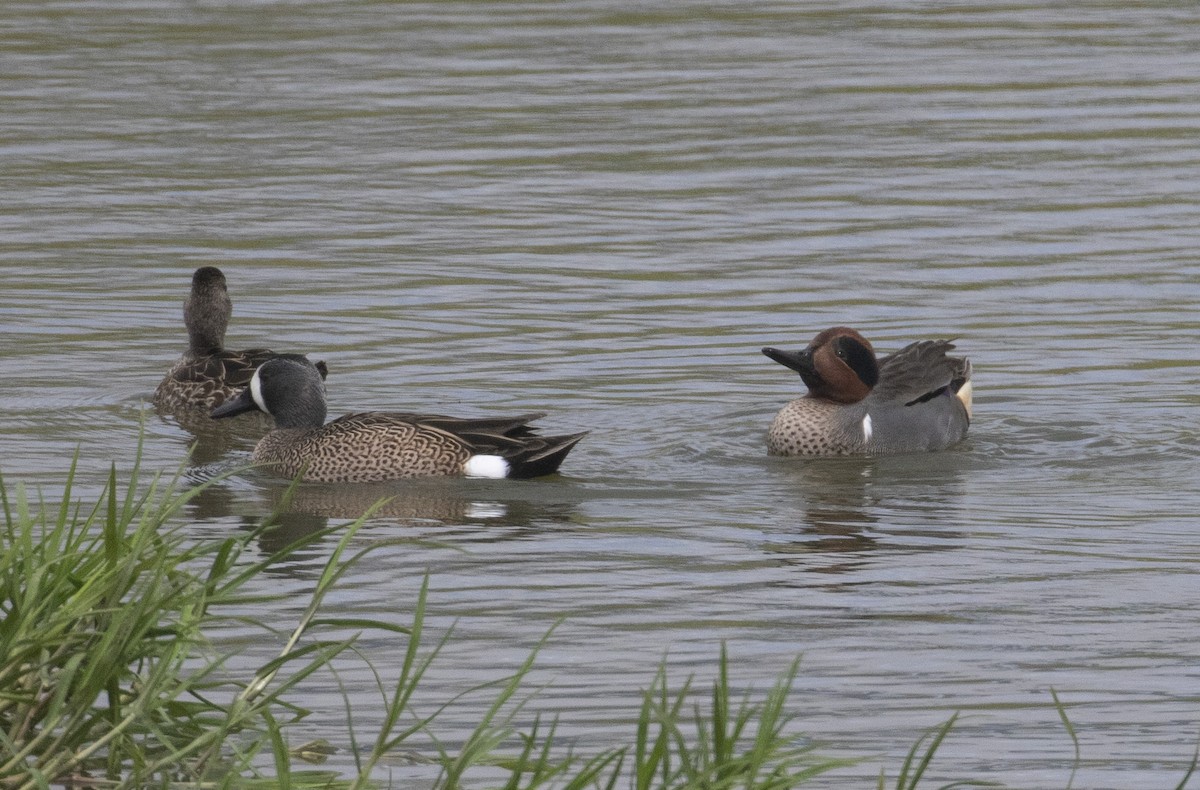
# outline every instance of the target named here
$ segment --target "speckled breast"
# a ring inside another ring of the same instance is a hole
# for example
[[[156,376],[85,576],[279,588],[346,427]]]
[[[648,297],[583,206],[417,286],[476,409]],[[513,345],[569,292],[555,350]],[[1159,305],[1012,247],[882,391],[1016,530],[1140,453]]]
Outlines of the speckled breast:
[[[767,442],[769,454],[780,456],[829,456],[859,454],[867,451],[865,436],[860,432],[847,428],[859,423],[861,419],[847,413],[847,406],[807,397],[790,402],[777,414],[768,431]]]

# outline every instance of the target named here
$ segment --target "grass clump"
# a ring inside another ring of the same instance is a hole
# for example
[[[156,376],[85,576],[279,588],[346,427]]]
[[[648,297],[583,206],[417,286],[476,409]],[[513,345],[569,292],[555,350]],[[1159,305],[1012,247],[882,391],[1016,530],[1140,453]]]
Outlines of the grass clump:
[[[758,703],[747,694],[734,704],[728,672],[728,658],[723,647],[707,708],[693,703],[692,678],[672,690],[664,665],[660,665],[635,717],[633,743],[585,758],[560,749],[555,738],[557,720],[547,724],[537,715],[523,732],[513,722],[529,700],[513,702],[537,655],[536,648],[513,675],[500,683],[498,692],[477,726],[455,753],[433,740],[442,770],[434,787],[450,789],[479,786],[519,790],[547,787],[569,789],[630,787],[636,790],[780,790],[797,787],[808,779],[858,761],[823,757],[816,753],[816,745],[787,731],[795,716],[784,712],[799,666],[795,661]],[[425,727],[433,718],[422,720],[391,738],[386,735],[401,707],[397,698],[389,706],[389,721],[371,753],[370,761],[381,759],[400,742]],[[478,773],[500,778],[482,785],[470,777]],[[418,634],[423,606],[418,607],[413,633]]]
[[[98,504],[88,509],[71,503],[75,466],[72,462],[61,504],[31,503],[20,487],[13,498],[0,478],[0,500],[4,518],[0,544],[0,788],[30,788],[75,782],[96,786],[137,786],[166,781],[204,781],[257,773],[252,766],[258,754],[275,749],[280,721],[303,716],[303,710],[284,704],[281,694],[348,647],[348,642],[316,642],[300,648],[290,641],[278,658],[243,683],[222,670],[229,656],[213,655],[204,631],[221,619],[213,610],[255,602],[243,589],[271,560],[247,563],[240,558],[252,535],[194,545],[165,524],[200,488],[178,494],[156,479],[141,493],[136,470],[127,486],[120,486],[114,466]],[[287,678],[278,681],[277,672],[287,666]]]
[[[43,502],[34,508],[19,489],[17,501],[10,501],[6,486],[0,485],[4,515],[3,550],[0,554],[0,699],[0,778],[15,787],[20,776],[31,786],[70,779],[98,769],[111,778],[124,770],[149,777],[158,759],[185,758],[184,745],[204,731],[200,718],[213,709],[195,697],[184,699],[187,685],[203,685],[206,672],[189,677],[183,666],[202,641],[199,626],[216,589],[186,567],[198,558],[196,552],[170,550],[158,529],[171,507],[147,507],[131,486],[122,499],[113,469],[101,504],[85,514],[70,503],[74,464],[61,505],[53,512]],[[231,551],[213,558],[215,578]],[[132,748],[153,736],[155,748]]]
[[[632,756],[635,790],[702,788],[794,788],[808,779],[854,761],[823,758],[815,753],[815,743],[790,735],[787,730],[794,717],[785,710],[799,667],[797,659],[757,704],[747,695],[735,707],[731,700],[727,653],[722,645],[717,676],[713,683],[707,712],[695,705],[690,721],[683,714],[692,682],[690,678],[679,691],[671,692],[663,666],[643,699]]]

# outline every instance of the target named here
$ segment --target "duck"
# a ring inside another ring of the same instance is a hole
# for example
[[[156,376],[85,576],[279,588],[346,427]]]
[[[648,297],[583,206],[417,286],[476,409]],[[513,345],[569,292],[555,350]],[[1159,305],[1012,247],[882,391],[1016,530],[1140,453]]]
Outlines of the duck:
[[[878,360],[870,342],[854,328],[838,326],[821,331],[802,351],[784,351],[771,347],[762,348],[763,355],[799,373],[809,392],[785,405],[776,415],[767,433],[768,454],[778,456],[826,456],[900,453],[941,450],[964,439],[972,417],[971,363],[967,358],[948,355],[956,346],[949,340],[920,340]]]
[[[224,273],[215,266],[203,266],[194,271],[189,295],[184,305],[184,322],[189,336],[189,347],[158,384],[153,396],[153,404],[163,411],[195,409],[211,410],[234,396],[248,385],[254,370],[266,360],[277,355],[269,349],[259,348],[237,351],[224,348],[225,336],[232,313],[232,306]],[[315,364],[323,379],[328,373],[327,365],[322,361]]]
[[[501,478],[533,478],[553,473],[587,432],[556,436],[539,436],[530,423],[546,415],[535,413],[506,417],[462,418],[430,414],[379,411],[348,414],[326,423],[327,407],[324,384],[316,366],[302,355],[280,355],[262,363],[252,374],[248,387],[210,413],[217,420],[257,409],[273,417],[275,427],[256,444],[251,460],[272,468],[276,473],[308,482],[335,483],[364,483],[434,476]]]

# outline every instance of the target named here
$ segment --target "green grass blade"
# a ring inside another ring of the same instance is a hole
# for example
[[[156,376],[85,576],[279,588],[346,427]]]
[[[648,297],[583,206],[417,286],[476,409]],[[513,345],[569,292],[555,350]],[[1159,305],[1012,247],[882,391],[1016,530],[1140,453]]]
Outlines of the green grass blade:
[[[1071,773],[1065,790],[1071,790],[1081,761],[1081,751],[1079,741],[1074,728],[1068,717],[1065,707],[1059,698],[1055,690],[1051,687],[1050,692],[1060,718],[1073,744],[1074,754]]]

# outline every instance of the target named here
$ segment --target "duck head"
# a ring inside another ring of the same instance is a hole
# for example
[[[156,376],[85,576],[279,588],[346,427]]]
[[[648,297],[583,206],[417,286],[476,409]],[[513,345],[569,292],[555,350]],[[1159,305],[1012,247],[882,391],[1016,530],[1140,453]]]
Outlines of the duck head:
[[[804,350],[796,352],[783,351],[769,347],[761,349],[764,355],[798,372],[812,396],[842,403],[855,403],[865,398],[879,381],[879,367],[871,344],[857,331],[848,327],[833,327],[818,334]]]
[[[277,428],[313,428],[323,426],[326,415],[326,401],[322,370],[300,354],[280,354],[261,364],[255,371],[247,388],[234,397],[214,409],[209,415],[215,419],[230,417],[256,409],[273,416]]]
[[[207,265],[196,270],[193,276],[191,291],[184,307],[184,322],[189,334],[190,353],[200,356],[220,352],[223,348],[225,335],[232,312],[232,304],[228,294],[226,280],[220,269]]]

